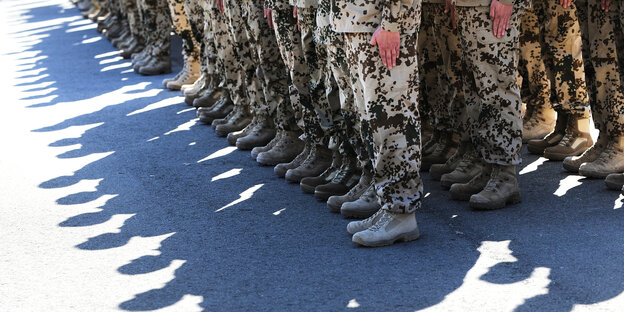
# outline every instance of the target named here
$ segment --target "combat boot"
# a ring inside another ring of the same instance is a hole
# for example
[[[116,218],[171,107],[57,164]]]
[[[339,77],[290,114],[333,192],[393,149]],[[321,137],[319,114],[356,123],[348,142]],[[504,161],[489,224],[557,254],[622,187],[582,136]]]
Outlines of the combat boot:
[[[313,195],[319,200],[323,201],[327,201],[330,196],[336,195],[341,196],[345,194],[356,185],[357,185],[360,179],[361,172],[357,165],[357,159],[354,157],[344,157],[343,162],[337,173],[330,182],[316,187]]]
[[[197,110],[197,116],[200,122],[205,123],[203,124],[211,125],[214,120],[215,119],[207,114],[207,112],[211,109],[209,108],[200,108],[198,109]]]
[[[620,173],[624,172],[624,137],[615,137],[610,139],[603,151],[595,161],[582,164],[579,169],[579,174],[586,177],[593,178],[606,178],[609,174],[616,173]]]
[[[233,108],[225,117],[217,119],[214,119],[211,125],[214,130],[216,130],[217,126],[222,125],[228,123],[231,119],[235,119],[239,117],[240,114],[241,116],[243,109],[239,106],[233,106]],[[211,111],[206,114],[208,114],[212,113],[212,109]]]
[[[87,18],[94,13],[99,10],[100,10],[101,6],[100,5],[97,1],[93,0],[90,0],[91,4],[88,10],[82,11],[81,13],[83,17],[84,18],[86,19]]]
[[[312,145],[308,143],[304,143],[304,147],[302,151],[298,154],[289,162],[280,163],[274,166],[274,172],[279,178],[284,178],[288,170],[298,167],[302,163],[306,160],[310,153],[312,149]],[[279,147],[281,151],[287,151],[292,150],[286,146],[280,146],[280,144],[276,144],[276,146],[271,151],[259,154],[257,160],[259,164],[263,165],[264,159],[264,154],[271,153]],[[302,141],[298,139],[298,137],[297,140]]]
[[[568,123],[565,136],[555,146],[549,147],[544,150],[544,157],[550,160],[557,161],[561,161],[569,156],[579,156],[593,145],[593,140],[590,134],[590,121],[588,117],[569,116]]]
[[[82,12],[87,11],[91,9],[92,4],[90,0],[84,0],[76,3],[78,9]]]
[[[562,140],[566,133],[566,129],[568,121],[568,114],[559,112],[556,122],[554,130],[550,133],[546,135],[543,139],[539,139],[529,140],[527,146],[529,152],[538,155],[543,155],[545,149],[552,146],[555,146]]]
[[[440,133],[438,142],[435,145],[432,152],[427,155],[422,157],[421,166],[421,170],[428,171],[433,164],[442,164],[446,162],[455,152],[457,148],[457,141],[454,135],[450,132],[445,131]]]
[[[295,183],[299,183],[303,178],[315,176],[319,175],[329,167],[332,161],[331,152],[328,148],[322,145],[314,145],[305,161],[301,165],[296,168],[290,169],[286,172],[285,178],[288,182]]]
[[[190,85],[185,85],[181,87],[182,94],[186,97],[193,97],[193,99],[197,96],[202,89],[208,82],[207,82],[209,75],[205,73],[202,73],[198,79]],[[192,106],[192,102],[191,100],[190,104],[187,102],[188,105]],[[186,103],[186,98],[185,101]]]
[[[348,202],[343,203],[340,209],[340,213],[346,218],[367,218],[373,214],[381,208],[376,191],[375,186],[373,183],[371,177],[371,183],[358,199],[354,201]]]
[[[478,157],[473,149],[471,149],[465,153],[460,161],[452,172],[442,175],[440,179],[440,183],[443,188],[448,189],[454,184],[461,183],[467,183],[481,172],[483,168],[484,164],[480,157]]]
[[[470,208],[477,210],[490,210],[501,209],[508,205],[512,205],[521,202],[521,196],[516,174],[516,166],[492,165],[492,170],[491,177],[484,189],[477,194],[471,196],[469,204]]]
[[[245,109],[241,109],[240,114],[234,118],[231,118],[227,123],[219,125],[215,128],[215,132],[218,136],[222,137],[226,137],[228,133],[236,131],[241,130],[245,127],[251,122],[252,118],[251,114]]]
[[[223,91],[223,89],[219,87],[212,88],[209,86],[203,90],[203,93],[199,95],[194,99],[193,104],[194,107],[209,107],[215,105],[221,98]]]
[[[184,63],[184,67],[182,71],[172,80],[168,81],[165,85],[167,89],[178,91],[176,90],[180,90],[183,85],[189,85],[194,83],[200,76],[200,64],[198,59],[194,57],[187,57]]]
[[[421,142],[428,142],[431,138],[433,134],[434,130],[432,124],[431,126],[431,122],[423,118],[421,121]]]
[[[273,121],[267,116],[262,115],[255,117],[258,119],[256,124],[253,128],[248,134],[244,136],[239,138],[236,142],[236,147],[241,150],[250,150],[256,147],[264,146],[270,142],[274,138],[276,134],[276,130]]]
[[[300,183],[300,187],[304,193],[311,194],[315,194],[315,188],[320,185],[326,184],[331,182],[333,178],[337,175],[343,163],[343,157],[338,151],[334,150],[333,155],[332,164],[324,172],[317,176],[303,178]]]
[[[236,146],[236,141],[240,138],[245,136],[249,134],[257,124],[257,119],[255,115],[252,119],[251,123],[250,123],[243,129],[242,130],[228,133],[227,138],[228,144],[234,146]]]
[[[283,135],[286,132],[283,130],[277,130],[275,137],[270,141],[267,145],[263,146],[254,147],[250,153],[253,159],[256,160],[258,155],[261,153],[266,152],[270,150],[281,140]]]
[[[148,76],[151,75],[157,75],[169,73],[171,72],[171,64],[169,56],[160,56],[158,57],[153,57],[151,61],[145,65],[140,67],[139,74]]]
[[[546,105],[541,107],[537,107],[532,110],[529,118],[524,120],[523,121],[523,127],[522,142],[526,144],[529,140],[538,139],[543,139],[547,134],[551,133],[554,129],[557,118],[557,112],[549,106]]]
[[[138,62],[150,56],[153,48],[151,45],[147,45],[144,49],[137,53],[131,55],[132,62],[133,66]]]
[[[442,175],[452,172],[456,169],[467,149],[466,146],[471,143],[464,142],[460,142],[458,147],[453,155],[443,164],[435,164],[431,165],[429,172],[430,177],[434,180],[439,181]]]
[[[276,166],[274,170],[279,177],[283,177],[288,169],[294,168],[303,162],[308,155],[310,150],[302,140],[298,139],[302,132],[298,131],[283,131],[280,137],[268,151],[261,152],[257,155],[256,160],[261,166]]]
[[[372,173],[368,170],[363,170],[363,171],[357,184],[352,188],[344,195],[338,195],[330,196],[327,201],[327,205],[330,211],[334,213],[341,213],[341,208],[344,203],[357,201],[364,193],[370,186],[372,182]]]
[[[121,43],[127,40],[129,36],[131,36],[130,32],[120,24],[116,24],[116,25],[111,28],[111,29],[104,32],[104,37],[106,37],[111,43],[115,48],[119,49],[121,45]]]
[[[423,157],[430,154],[435,150],[436,146],[436,145],[439,141],[442,133],[440,130],[434,129],[433,132],[428,141],[422,141],[425,142],[422,146],[421,153]]]
[[[563,167],[567,170],[574,173],[578,173],[580,167],[583,163],[587,163],[595,161],[600,155],[605,148],[608,142],[608,137],[605,131],[600,131],[599,136],[596,142],[587,150],[583,154],[579,156],[570,156],[565,158],[563,162]]]
[[[624,173],[614,173],[608,175],[605,180],[605,183],[608,188],[614,190],[622,190],[624,195]]]
[[[234,105],[227,91],[224,91],[222,95],[220,100],[214,105],[210,107],[203,107],[197,108],[205,111],[206,116],[212,118],[213,120],[218,119],[224,118],[234,110]]]
[[[143,54],[141,58],[138,58],[133,61],[133,70],[137,73],[139,73],[140,68],[144,66],[145,66],[151,62],[153,58],[150,51],[149,53]]]
[[[485,188],[488,182],[491,178],[492,164],[486,164],[478,174],[469,181],[465,183],[457,183],[452,185],[449,190],[452,200],[468,201],[471,197],[471,196],[480,192]]]
[[[418,239],[420,235],[416,219],[414,213],[402,214],[392,212],[384,210],[378,220],[370,227],[353,235],[352,242],[369,247],[377,247],[391,245],[398,241],[410,241]]]
[[[371,215],[365,219],[364,220],[356,221],[349,222],[347,225],[347,232],[352,235],[365,230],[369,228],[379,220],[383,214],[383,210],[379,209]]]

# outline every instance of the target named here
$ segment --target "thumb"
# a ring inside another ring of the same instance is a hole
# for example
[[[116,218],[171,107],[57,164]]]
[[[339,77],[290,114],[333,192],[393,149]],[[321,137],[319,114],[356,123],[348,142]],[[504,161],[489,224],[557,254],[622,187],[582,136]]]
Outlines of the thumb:
[[[375,46],[377,45],[377,41],[376,39],[377,35],[375,32],[375,35],[374,33],[370,42],[371,45]]]

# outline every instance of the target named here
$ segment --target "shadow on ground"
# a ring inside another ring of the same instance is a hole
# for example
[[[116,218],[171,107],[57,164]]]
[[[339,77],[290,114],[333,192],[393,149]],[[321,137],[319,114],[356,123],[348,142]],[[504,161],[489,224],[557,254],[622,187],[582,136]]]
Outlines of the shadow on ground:
[[[591,304],[611,299],[624,291],[624,267],[620,264],[624,249],[622,205],[615,194],[604,189],[601,181],[586,181],[563,172],[560,166],[526,154],[521,177],[524,203],[500,211],[472,212],[465,203],[452,202],[438,184],[425,176],[427,197],[424,208],[417,214],[424,235],[416,242],[377,249],[357,248],[345,231],[346,220],[329,213],[324,205],[301,193],[298,187],[275,177],[271,169],[257,166],[246,152],[229,149],[226,142],[193,118],[195,113],[182,103],[179,94],[160,90],[160,77],[142,77],[133,73],[126,60],[120,60],[91,23],[79,18],[77,10],[63,10],[56,6],[35,6],[25,9],[24,20],[14,21],[32,26],[11,36],[29,48],[24,53],[19,87],[24,89],[22,102],[32,110],[77,101],[88,110],[59,123],[32,130],[36,133],[58,131],[79,125],[89,128],[79,137],[50,142],[50,146],[77,146],[57,157],[68,159],[104,155],[68,176],[60,176],[41,183],[40,188],[62,188],[87,180],[98,181],[96,189],[89,192],[69,193],[56,201],[61,205],[74,205],[107,198],[100,211],[76,215],[59,224],[60,228],[92,226],[106,222],[116,215],[130,215],[118,232],[98,235],[76,246],[86,251],[109,249],[126,245],[131,238],[170,235],[162,241],[158,255],[145,255],[119,268],[119,274],[138,275],[170,267],[175,259],[184,261],[164,287],[144,292],[118,306],[126,311],[151,310],[173,305],[187,294],[203,297],[201,305],[206,311],[277,310],[327,311],[355,307],[372,311],[399,311],[452,307],[480,308],[470,302],[495,298],[509,298],[508,306],[500,309],[569,311],[577,304]],[[178,70],[182,61],[178,58],[173,69]]]

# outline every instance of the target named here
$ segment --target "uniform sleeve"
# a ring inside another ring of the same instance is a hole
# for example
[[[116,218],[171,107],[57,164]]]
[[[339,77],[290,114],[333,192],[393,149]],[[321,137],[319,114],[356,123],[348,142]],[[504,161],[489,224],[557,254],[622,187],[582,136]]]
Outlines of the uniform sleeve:
[[[382,15],[381,26],[383,30],[394,32],[401,32],[401,24],[403,18],[406,13],[412,6],[414,0],[386,0],[381,2],[383,7],[382,10]]]

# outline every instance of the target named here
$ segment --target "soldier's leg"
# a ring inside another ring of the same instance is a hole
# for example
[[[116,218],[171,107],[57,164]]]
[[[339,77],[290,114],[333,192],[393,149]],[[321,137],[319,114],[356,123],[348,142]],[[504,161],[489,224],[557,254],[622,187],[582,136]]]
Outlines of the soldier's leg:
[[[183,85],[193,83],[199,76],[199,71],[200,67],[199,60],[199,45],[194,39],[186,13],[183,0],[168,0],[169,11],[170,11],[174,32],[182,39],[183,45],[183,56],[184,62],[183,69],[175,77],[162,80],[164,87],[173,90],[179,90]]]
[[[141,52],[144,48],[145,41],[143,25],[140,18],[136,0],[121,0],[120,3],[125,14],[129,32],[129,40],[120,54],[124,59],[130,58],[133,54]]]
[[[439,100],[441,95],[439,86],[438,75],[436,68],[436,54],[431,51],[437,48],[434,38],[435,32],[434,27],[435,23],[434,18],[434,4],[430,3],[422,3],[422,19],[417,43],[420,80],[420,89],[418,103],[422,123],[428,127],[422,127],[432,131],[425,137],[423,137],[423,155],[429,154],[433,149],[439,135],[439,131],[435,128],[435,120],[431,104],[437,100]]]
[[[391,243],[399,237],[409,240],[416,239],[418,234],[414,213],[421,205],[423,187],[419,172],[420,168],[420,121],[417,102],[419,87],[417,56],[417,34],[402,34],[400,56],[395,67],[389,70],[383,66],[377,47],[370,45],[371,33],[345,33],[348,63],[358,73],[356,83],[363,96],[359,101],[364,104],[365,112],[362,116],[362,127],[372,139],[368,143],[374,170],[373,179],[375,187],[382,209],[368,219],[376,224],[366,230],[357,232],[352,229],[368,222],[363,221],[350,223],[347,229],[354,234],[353,241],[361,245],[376,246]],[[386,223],[391,220],[398,226],[395,233],[387,232]]]
[[[548,136],[543,140],[534,140],[532,151],[538,151],[543,147],[545,157],[552,160],[562,160],[567,156],[573,156],[580,155],[594,143],[589,132],[589,123],[590,111],[588,90],[586,82],[582,49],[582,41],[577,6],[574,1],[567,9],[557,1],[544,2],[535,0],[534,6],[542,5],[545,13],[545,41],[553,60],[553,72],[557,102],[553,106],[558,113],[558,117],[567,118],[564,135]]]
[[[134,64],[135,71],[143,75],[155,75],[171,72],[170,53],[170,40],[171,22],[167,2],[166,0],[142,0],[142,9],[143,23],[148,36],[148,43],[151,47],[149,54],[143,59]]]
[[[618,19],[618,7],[621,3],[612,3],[612,10],[606,12],[601,9],[601,0],[588,0],[588,20],[587,35],[589,44],[590,58],[596,77],[594,81],[596,93],[596,102],[592,104],[593,119],[596,126],[600,131],[599,138],[595,145],[577,160],[585,162],[581,164],[578,171],[582,175],[593,178],[603,178],[612,173],[621,173],[624,169],[624,91],[621,83],[617,52],[616,37],[616,26]]]
[[[207,41],[204,37],[204,27],[210,23],[205,23],[205,19],[203,6],[204,4],[199,1],[193,0],[184,0],[184,9],[186,14],[193,39],[198,44],[199,70],[199,77],[190,85],[184,85],[180,88],[185,97],[185,101],[188,105],[192,105],[194,100],[206,82],[207,74],[207,65],[208,59],[206,48]]]
[[[489,6],[480,7],[460,7],[456,9],[464,50],[464,60],[473,81],[466,81],[475,89],[474,96],[467,100],[471,136],[476,152],[486,164],[481,173],[466,184],[456,184],[451,187],[452,192],[465,194],[474,193],[470,198],[470,206],[474,209],[500,209],[506,205],[520,201],[520,194],[516,174],[516,166],[521,163],[520,150],[522,144],[521,111],[521,102],[519,86],[517,85],[520,14],[516,11],[511,16],[510,27],[506,35],[499,39],[493,34]],[[467,96],[471,86],[467,85],[464,89]]]
[[[544,42],[542,32],[541,21],[543,10],[539,10],[538,14],[534,8],[526,11],[521,21],[520,52],[520,59],[522,63],[526,64],[526,84],[530,93],[530,97],[525,101],[527,107],[523,122],[523,144],[532,139],[542,139],[553,130],[556,118],[556,113],[552,106],[550,101],[551,93],[551,84],[543,55]]]
[[[186,97],[185,101],[197,108],[204,108],[213,106],[218,101],[225,99],[220,103],[230,103],[229,95],[224,93],[222,88],[220,87],[221,79],[225,79],[222,69],[224,67],[218,65],[218,52],[216,46],[220,45],[215,34],[219,26],[215,25],[215,21],[220,20],[220,17],[213,17],[214,12],[218,11],[216,3],[211,1],[203,1],[201,4],[204,18],[203,23],[203,52],[202,57],[205,74],[203,80],[199,80],[193,89],[189,89],[188,95],[185,90]],[[229,108],[229,105],[224,106]]]

